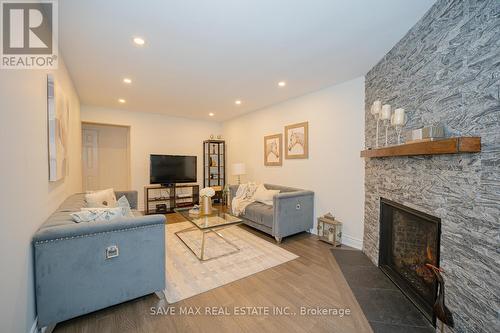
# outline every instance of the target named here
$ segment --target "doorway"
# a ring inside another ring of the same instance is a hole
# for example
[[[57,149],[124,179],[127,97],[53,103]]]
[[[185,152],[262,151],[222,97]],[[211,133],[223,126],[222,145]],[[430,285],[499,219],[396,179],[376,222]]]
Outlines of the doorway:
[[[84,191],[91,191],[112,188],[116,190],[130,190],[130,127],[126,126],[82,122],[82,167],[83,187]]]

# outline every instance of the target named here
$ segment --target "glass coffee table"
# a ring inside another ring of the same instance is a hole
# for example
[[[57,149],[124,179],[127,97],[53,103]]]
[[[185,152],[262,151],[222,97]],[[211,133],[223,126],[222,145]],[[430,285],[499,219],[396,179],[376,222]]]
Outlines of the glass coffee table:
[[[226,212],[226,209],[218,207],[214,207],[211,215],[189,214],[190,208],[180,208],[173,210],[181,215],[194,226],[175,232],[175,234],[200,261],[205,261],[214,259],[233,254],[241,250],[233,243],[224,237],[219,231],[242,223],[241,219]],[[219,255],[208,258],[205,257],[206,237],[207,233],[213,233],[233,248],[233,250]],[[199,253],[180,236],[183,234],[189,232],[195,231],[197,230],[201,232],[201,245]]]

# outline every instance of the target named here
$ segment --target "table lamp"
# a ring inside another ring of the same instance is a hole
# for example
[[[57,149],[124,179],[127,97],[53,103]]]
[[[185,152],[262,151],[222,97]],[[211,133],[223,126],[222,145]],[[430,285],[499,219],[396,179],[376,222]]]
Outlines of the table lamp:
[[[245,163],[235,163],[233,164],[232,165],[232,174],[236,176],[237,176],[238,184],[238,185],[241,184],[241,178],[240,180],[241,175],[247,174],[246,173]]]

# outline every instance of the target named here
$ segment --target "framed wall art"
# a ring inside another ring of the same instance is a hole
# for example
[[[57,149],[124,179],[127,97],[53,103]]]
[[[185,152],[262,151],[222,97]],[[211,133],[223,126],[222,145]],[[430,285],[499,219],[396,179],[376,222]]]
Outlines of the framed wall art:
[[[285,126],[285,159],[308,159],[308,122],[304,122],[291,125]]]
[[[277,134],[264,137],[264,166],[281,166],[282,164],[282,134]]]
[[[64,93],[52,75],[47,75],[47,82],[48,135],[49,169],[49,181],[53,182],[61,180],[67,175],[68,169],[68,141],[69,119],[69,103]]]

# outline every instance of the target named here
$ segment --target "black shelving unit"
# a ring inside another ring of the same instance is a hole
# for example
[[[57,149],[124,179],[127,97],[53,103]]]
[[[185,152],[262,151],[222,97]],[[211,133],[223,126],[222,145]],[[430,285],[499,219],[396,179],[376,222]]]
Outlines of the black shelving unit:
[[[225,157],[226,153],[225,144],[225,140],[207,140],[203,142],[203,166],[204,176],[203,187],[211,187],[215,189],[216,193],[213,199],[216,202],[222,202],[222,194],[226,181]]]
[[[190,207],[196,204],[199,204],[199,185],[173,185],[153,185],[145,186],[144,191],[144,209],[146,215],[155,214],[172,213],[175,208],[186,207]],[[159,205],[165,205],[165,210],[158,209]]]

